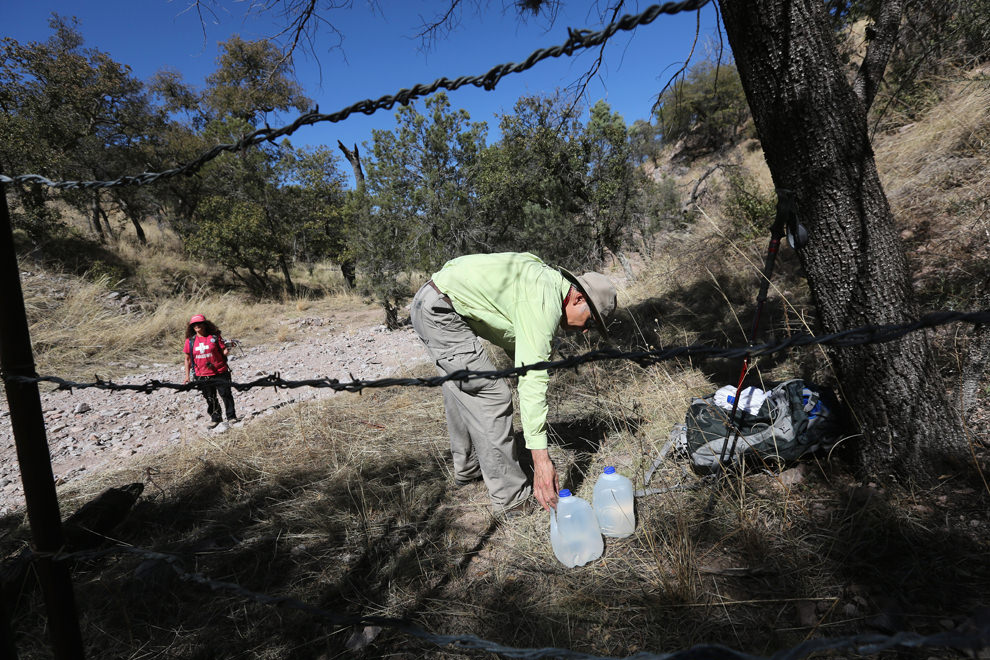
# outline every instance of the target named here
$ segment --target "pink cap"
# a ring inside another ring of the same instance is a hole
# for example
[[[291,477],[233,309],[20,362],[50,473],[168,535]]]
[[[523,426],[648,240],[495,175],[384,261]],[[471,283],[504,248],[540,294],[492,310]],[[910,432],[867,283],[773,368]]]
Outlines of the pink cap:
[[[189,324],[190,325],[197,323],[201,323],[206,321],[205,316],[198,314],[191,317]]]

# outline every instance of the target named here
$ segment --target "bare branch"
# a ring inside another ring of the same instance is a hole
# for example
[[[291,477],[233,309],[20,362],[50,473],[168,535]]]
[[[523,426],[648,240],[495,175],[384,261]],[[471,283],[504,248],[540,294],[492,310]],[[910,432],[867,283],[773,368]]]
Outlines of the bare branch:
[[[415,36],[421,41],[423,50],[429,51],[438,38],[449,34],[459,21],[459,12],[457,18],[455,18],[455,12],[461,5],[462,0],[451,0],[448,9],[443,15],[436,18],[431,21],[424,21]]]
[[[464,5],[464,0],[447,0],[447,9],[437,14],[431,20],[426,20],[421,17],[422,22],[415,36],[421,43],[421,50],[428,53],[437,41],[449,35],[459,26]],[[549,27],[555,23],[561,4],[561,0],[502,0],[502,13],[510,11],[517,12],[521,21],[525,21],[526,12],[545,17]],[[475,13],[480,17],[483,10],[491,4],[491,0],[472,0]]]
[[[657,95],[657,99],[651,109],[651,114],[656,114],[662,110],[661,100],[664,93],[673,85],[674,85],[679,77],[683,77],[687,69],[690,64],[700,36],[700,9],[697,13],[696,24],[696,30],[689,54],[679,69],[671,76]]]
[[[867,28],[868,48],[853,84],[854,91],[868,110],[872,104],[878,90],[891,53],[896,43],[904,4],[903,0],[885,0],[880,6],[874,23]]]
[[[592,65],[579,79],[572,87],[575,89],[573,101],[566,114],[569,115],[574,111],[579,101],[585,94],[587,87],[590,82],[597,74],[602,64],[604,56],[604,51],[608,41],[606,40],[600,46],[597,57]],[[611,16],[608,23],[611,23],[615,21],[624,4],[624,0],[620,0],[617,4],[611,8]]]
[[[198,17],[203,35],[203,43],[205,48],[208,41],[208,37],[206,29],[206,20],[204,17],[204,3],[200,0],[190,0],[186,8],[179,12],[180,16],[185,13],[191,11],[195,11]],[[214,22],[220,22],[213,8],[213,0],[205,7],[205,11],[209,13],[213,18]]]

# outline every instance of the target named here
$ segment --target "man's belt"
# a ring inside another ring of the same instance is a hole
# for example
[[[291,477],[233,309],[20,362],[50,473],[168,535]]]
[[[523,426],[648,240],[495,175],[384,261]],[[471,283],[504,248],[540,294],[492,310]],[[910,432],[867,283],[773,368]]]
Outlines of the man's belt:
[[[432,279],[431,279],[426,282],[430,286],[436,291],[445,302],[453,308],[452,302],[448,296],[444,292],[439,289]]]

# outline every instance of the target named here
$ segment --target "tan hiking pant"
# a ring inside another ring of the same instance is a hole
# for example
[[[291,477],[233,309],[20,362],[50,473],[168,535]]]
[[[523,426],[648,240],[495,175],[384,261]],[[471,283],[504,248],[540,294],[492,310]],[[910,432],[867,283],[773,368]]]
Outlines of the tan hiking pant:
[[[466,481],[482,476],[496,510],[512,508],[531,496],[531,485],[520,463],[521,448],[512,434],[512,393],[505,380],[472,379],[468,381],[448,381],[442,385],[455,479]],[[411,318],[414,329],[425,345],[441,376],[460,370],[483,371],[495,370],[480,340],[443,295],[427,282],[417,293],[412,301]]]

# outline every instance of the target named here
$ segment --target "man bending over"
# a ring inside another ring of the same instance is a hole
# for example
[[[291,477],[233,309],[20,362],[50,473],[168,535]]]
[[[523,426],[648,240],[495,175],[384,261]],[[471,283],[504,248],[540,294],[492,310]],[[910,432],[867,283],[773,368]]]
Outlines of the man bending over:
[[[473,371],[496,370],[478,338],[483,338],[504,349],[517,367],[549,360],[555,331],[584,332],[594,327],[606,335],[605,319],[616,309],[616,291],[612,283],[601,273],[590,272],[578,277],[562,269],[552,268],[530,253],[471,254],[448,261],[415,295],[411,309],[412,324],[442,375],[465,369]],[[525,448],[531,451],[534,475],[531,485],[520,463],[519,451],[513,439],[511,390],[505,380],[476,379],[444,382],[442,389],[452,452],[455,484],[461,486],[483,477],[496,513],[511,516],[524,512],[531,493],[546,511],[557,506],[558,476],[547,449],[547,391],[550,375],[544,371],[529,371],[519,377],[518,387]]]

